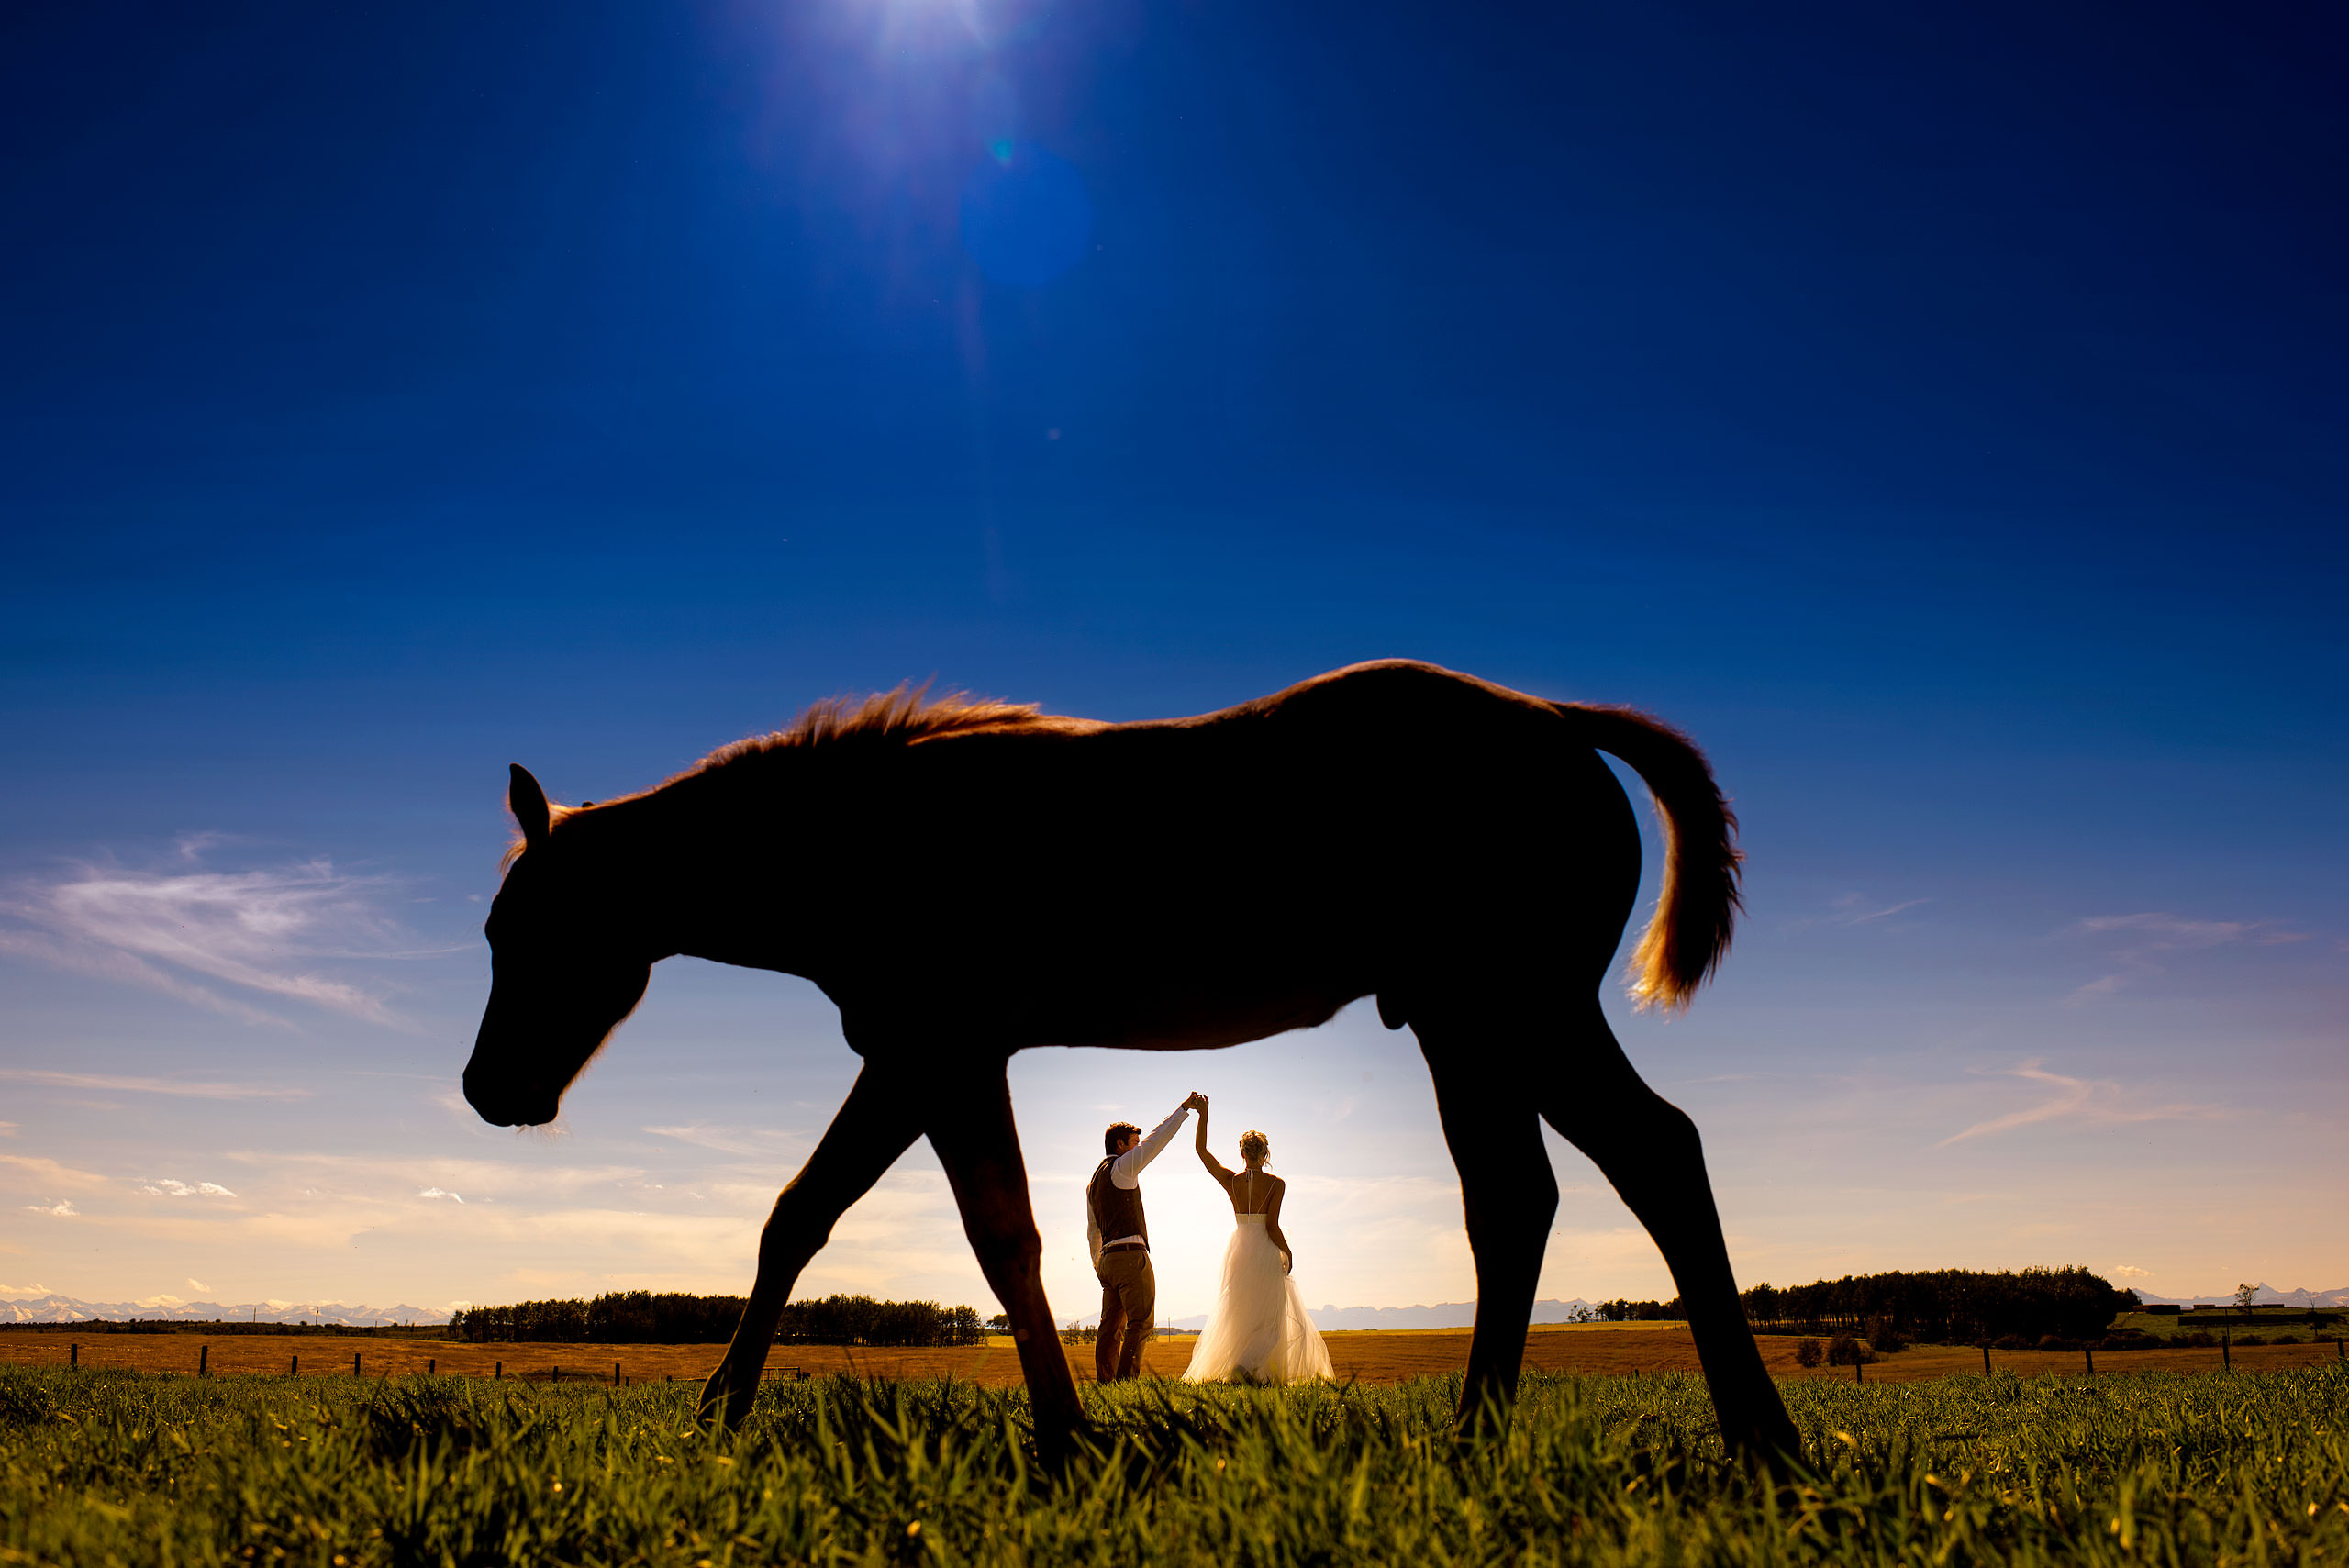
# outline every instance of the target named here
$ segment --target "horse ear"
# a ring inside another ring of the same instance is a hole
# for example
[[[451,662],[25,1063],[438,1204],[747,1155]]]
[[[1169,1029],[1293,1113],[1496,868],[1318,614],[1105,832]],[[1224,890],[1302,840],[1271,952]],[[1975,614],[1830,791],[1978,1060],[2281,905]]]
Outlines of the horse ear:
[[[535,848],[546,842],[551,828],[551,810],[543,790],[531,773],[519,763],[511,764],[507,804],[522,832],[526,847]]]

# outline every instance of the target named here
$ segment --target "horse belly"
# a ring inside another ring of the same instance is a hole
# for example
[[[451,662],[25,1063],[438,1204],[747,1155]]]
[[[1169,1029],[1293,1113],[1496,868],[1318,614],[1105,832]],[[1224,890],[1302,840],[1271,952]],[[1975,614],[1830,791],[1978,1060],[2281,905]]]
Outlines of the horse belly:
[[[1342,995],[1335,987],[1275,994],[1216,994],[1199,991],[1137,997],[1126,1006],[1114,1004],[1073,1012],[1057,1025],[1041,1021],[1039,1043],[1170,1051],[1219,1049],[1324,1024],[1360,992]]]
[[[1341,942],[1301,942],[1227,924],[1207,931],[1175,932],[1129,920],[1065,942],[1041,944],[1025,967],[1030,982],[1008,1013],[1023,1044],[1093,1045],[1154,1050],[1214,1049],[1317,1026],[1373,988],[1368,964]]]

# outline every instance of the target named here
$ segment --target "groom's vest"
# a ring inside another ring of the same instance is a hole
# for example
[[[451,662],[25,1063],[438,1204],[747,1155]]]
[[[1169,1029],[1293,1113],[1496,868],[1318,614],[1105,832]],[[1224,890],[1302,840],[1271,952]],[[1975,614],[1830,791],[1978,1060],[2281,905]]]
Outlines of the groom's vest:
[[[1139,1188],[1122,1188],[1112,1180],[1113,1159],[1104,1159],[1088,1184],[1088,1203],[1103,1243],[1138,1235],[1147,1243],[1148,1236],[1142,1199]]]

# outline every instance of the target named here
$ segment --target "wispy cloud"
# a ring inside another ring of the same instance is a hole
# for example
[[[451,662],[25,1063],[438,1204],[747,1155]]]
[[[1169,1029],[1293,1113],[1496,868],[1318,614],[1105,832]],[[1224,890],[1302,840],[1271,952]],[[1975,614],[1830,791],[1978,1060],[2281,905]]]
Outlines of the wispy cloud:
[[[2270,921],[2197,921],[2162,913],[2140,913],[2128,915],[2090,917],[2079,922],[2076,929],[2085,933],[2138,932],[2140,946],[2161,950],[2199,949],[2247,941],[2267,946],[2305,940],[2303,934],[2285,930]]]
[[[39,1156],[0,1154],[0,1170],[21,1172],[28,1180],[23,1184],[39,1189],[99,1191],[113,1186],[113,1182],[106,1176],[64,1165],[54,1160]]]
[[[2068,929],[2076,936],[2121,940],[2109,952],[2115,968],[2075,989],[2065,1000],[2078,1006],[2110,997],[2139,982],[2165,973],[2165,965],[2153,955],[2203,951],[2237,945],[2275,946],[2305,940],[2305,934],[2289,930],[2272,921],[2194,920],[2158,911],[2086,917]]]
[[[2046,1086],[2052,1093],[2041,1103],[1975,1124],[1941,1140],[1938,1148],[2031,1125],[2067,1118],[2092,1123],[2113,1123],[2188,1119],[2215,1119],[2229,1114],[2222,1106],[2188,1103],[2148,1105],[2134,1103],[2121,1085],[2107,1081],[2091,1081],[2052,1073],[2035,1059],[1998,1072],[2003,1075]]]
[[[434,1185],[423,1189],[417,1194],[418,1197],[428,1199],[448,1199],[461,1205],[465,1202],[459,1194]]]
[[[185,1281],[191,1287],[200,1293],[210,1293],[213,1288],[207,1284],[190,1276]]]
[[[178,1197],[197,1196],[237,1196],[235,1193],[222,1185],[209,1182],[189,1184],[168,1178],[162,1178],[142,1185],[140,1190],[150,1195]]]
[[[295,1100],[309,1097],[312,1091],[302,1088],[117,1075],[64,1073],[46,1070],[0,1068],[0,1081],[10,1081],[50,1087],[152,1094],[193,1098],[224,1100]]]
[[[646,1178],[643,1167],[615,1165],[544,1165],[532,1161],[504,1162],[461,1158],[228,1151],[220,1158],[254,1171],[253,1181],[264,1187],[291,1186],[306,1196],[404,1207],[415,1197],[473,1195],[463,1200],[470,1206],[511,1197],[541,1204],[582,1194],[603,1192]]]
[[[1822,908],[1812,905],[1810,912],[1778,919],[1779,928],[1789,932],[1812,930],[1824,927],[1855,927],[1890,918],[1934,901],[1929,896],[1888,902],[1854,890],[1836,895]]]
[[[192,869],[216,840],[199,834],[182,840],[172,869],[149,871],[85,863],[61,881],[20,883],[0,905],[0,952],[111,981],[141,986],[250,1022],[284,1023],[284,1019],[200,982],[217,982],[265,996],[286,998],[385,1025],[403,1024],[379,995],[318,971],[318,960],[402,958],[396,928],[374,906],[390,879],[341,873],[324,858],[272,869],[235,872]]]
[[[2065,999],[2071,1004],[2081,1004],[2100,999],[2117,993],[2125,987],[2131,978],[2122,973],[2110,973],[2078,986]]]
[[[2130,1265],[2123,1264],[2113,1267],[2111,1273],[2120,1277],[2126,1278],[2148,1278],[2152,1276],[2152,1271]]]
[[[35,1284],[17,1285],[0,1284],[0,1296],[41,1296],[50,1294],[50,1288],[44,1284]]]
[[[76,1217],[78,1212],[69,1200],[61,1199],[51,1206],[28,1205],[24,1207],[33,1212],[46,1214],[61,1218]]]
[[[775,1129],[700,1123],[682,1125],[643,1127],[642,1131],[716,1151],[761,1158],[778,1157],[790,1148],[806,1142],[805,1135]]]
[[[0,926],[0,953],[70,973],[161,993],[199,1008],[250,1024],[285,1027],[286,1019],[185,980],[135,955],[91,942],[68,940],[46,932],[17,927]]]
[[[1832,918],[1836,924],[1855,925],[1886,918],[1933,901],[1927,897],[1913,898],[1889,905],[1878,906],[1859,892],[1842,895],[1832,902],[1835,912]]]

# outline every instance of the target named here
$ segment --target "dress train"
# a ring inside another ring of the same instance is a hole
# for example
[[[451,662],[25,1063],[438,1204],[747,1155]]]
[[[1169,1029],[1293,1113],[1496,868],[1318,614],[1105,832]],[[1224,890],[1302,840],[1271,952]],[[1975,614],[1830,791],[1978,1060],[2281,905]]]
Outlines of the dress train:
[[[1334,1376],[1332,1363],[1297,1285],[1286,1272],[1286,1259],[1267,1232],[1264,1214],[1235,1214],[1236,1227],[1227,1249],[1220,1291],[1183,1377],[1194,1383],[1236,1379],[1276,1384]]]

